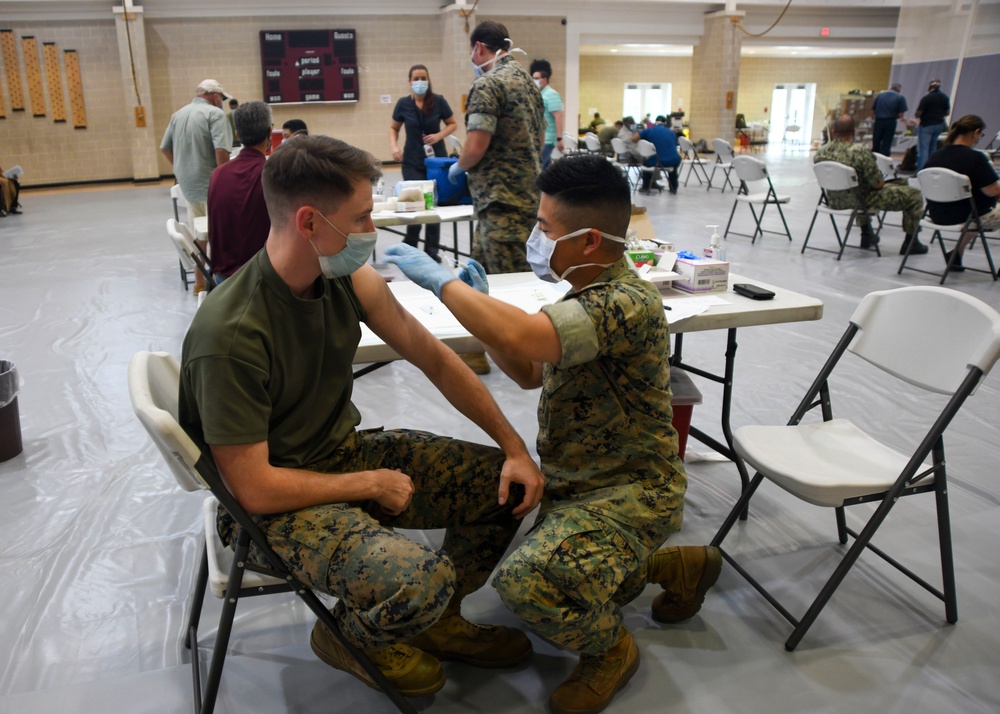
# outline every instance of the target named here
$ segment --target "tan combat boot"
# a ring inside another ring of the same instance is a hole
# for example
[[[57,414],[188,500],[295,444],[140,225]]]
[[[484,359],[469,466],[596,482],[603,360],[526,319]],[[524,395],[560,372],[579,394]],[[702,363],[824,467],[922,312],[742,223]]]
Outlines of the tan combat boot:
[[[484,625],[471,623],[462,617],[458,608],[449,607],[436,623],[406,643],[433,656],[439,660],[455,660],[481,667],[507,667],[521,662],[532,654],[532,645],[526,635],[518,629],[497,625]]]
[[[671,624],[680,622],[693,616],[699,611],[707,592],[718,579],[722,565],[722,556],[718,548],[710,546],[681,546],[662,549],[650,556],[647,562],[647,579],[652,583],[658,583],[664,590],[652,602],[652,615],[655,621]]]
[[[568,679],[555,690],[549,700],[549,706],[553,714],[596,714],[608,706],[616,693],[630,680],[639,667],[639,653],[631,633],[622,626],[620,639],[610,650],[600,655],[589,655],[581,654],[579,663]]]
[[[366,654],[385,676],[406,697],[416,697],[428,695],[441,689],[445,683],[445,674],[438,660],[420,650],[404,645],[392,645],[382,648],[365,650]],[[373,689],[378,689],[376,684],[321,621],[317,621],[312,632],[310,645],[317,657],[327,664],[352,675]]]

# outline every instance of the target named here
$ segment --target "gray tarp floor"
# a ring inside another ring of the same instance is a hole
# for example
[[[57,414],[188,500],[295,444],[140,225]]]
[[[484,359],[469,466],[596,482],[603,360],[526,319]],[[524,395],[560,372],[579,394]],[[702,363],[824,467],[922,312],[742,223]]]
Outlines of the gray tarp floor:
[[[130,409],[125,368],[135,350],[178,352],[197,301],[180,285],[176,256],[163,227],[171,213],[168,184],[154,186],[23,193],[24,214],[0,219],[0,358],[15,362],[24,381],[19,400],[25,452],[0,465],[0,711],[17,713],[136,712],[173,714],[191,709],[189,658],[181,641],[200,544],[200,494],[180,491]],[[649,616],[652,586],[624,612],[639,645],[643,665],[608,712],[994,712],[1000,710],[1000,482],[1000,375],[993,374],[955,420],[947,442],[960,621],[949,627],[941,603],[866,553],[794,654],[782,648],[790,626],[735,573],[726,568],[698,616],[678,626],[659,626]],[[807,151],[765,154],[779,190],[793,196],[786,211],[795,241],[771,233],[755,242],[733,235],[725,242],[735,272],[823,299],[823,320],[740,330],[733,424],[784,423],[865,293],[899,286],[937,284],[933,277],[910,272],[897,276],[901,228],[885,228],[883,258],[851,249],[840,262],[826,252],[799,252],[818,194]],[[315,659],[307,643],[313,617],[292,595],[247,600],[240,604],[218,709],[223,712],[388,712],[394,710],[383,696]],[[765,483],[746,523],[736,527],[728,540],[800,615],[835,562],[833,513],[794,502]],[[533,637],[536,653],[522,668],[491,672],[448,662],[446,687],[434,696],[415,701],[420,711],[536,712],[544,710],[547,697],[575,665],[573,654]],[[479,441],[487,437],[450,408],[415,368],[399,362],[360,379],[354,394],[366,426],[416,427]],[[847,394],[835,407],[842,416],[867,403],[859,417],[873,432],[904,448],[913,443],[929,399],[870,380],[856,364],[833,386]],[[704,543],[712,538],[739,491],[735,465],[710,459],[707,447],[693,441],[688,444],[690,481],[683,529],[670,543]],[[705,225],[726,222],[734,195],[700,189],[694,180],[677,195],[636,196],[649,209],[659,235],[699,251],[710,234]],[[940,576],[931,496],[902,500],[884,525],[878,542],[936,583]],[[522,392],[496,370],[483,379],[529,445],[534,443],[536,392]],[[725,334],[691,333],[684,344],[686,360],[721,369]],[[515,624],[488,586],[465,602],[469,619]],[[948,285],[1000,307],[1000,286],[981,273],[949,277]],[[701,381],[705,402],[694,409],[694,422],[718,437],[719,388]],[[220,603],[208,596],[201,641],[211,643]],[[749,210],[738,208],[735,228],[751,227]],[[933,252],[914,261],[939,268],[942,258]],[[834,241],[828,220],[815,240]],[[871,506],[847,516],[856,528]],[[440,532],[411,535],[437,543]],[[399,239],[383,232],[380,248]],[[983,264],[981,250],[965,262]],[[772,208],[766,224],[780,227]]]

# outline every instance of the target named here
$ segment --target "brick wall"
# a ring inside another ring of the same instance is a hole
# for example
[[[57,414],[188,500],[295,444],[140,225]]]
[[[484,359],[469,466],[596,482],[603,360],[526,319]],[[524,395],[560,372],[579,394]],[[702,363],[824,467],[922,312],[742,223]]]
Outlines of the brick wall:
[[[580,116],[581,125],[587,124],[591,117],[585,113],[591,108],[596,108],[607,121],[611,122],[621,118],[625,82],[651,83],[668,81],[671,85],[672,109],[677,111],[679,98],[684,101],[683,111],[690,112],[691,85],[691,57],[640,57],[580,56],[580,111],[587,117]],[[573,126],[572,122],[567,121],[567,126]]]

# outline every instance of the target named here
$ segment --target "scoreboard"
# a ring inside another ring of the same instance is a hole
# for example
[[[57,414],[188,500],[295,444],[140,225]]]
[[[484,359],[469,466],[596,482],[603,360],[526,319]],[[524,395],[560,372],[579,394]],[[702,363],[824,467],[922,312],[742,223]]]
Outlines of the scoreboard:
[[[260,31],[260,39],[264,102],[271,104],[341,102],[357,102],[359,98],[359,76],[356,47],[356,32],[352,29],[325,30]]]

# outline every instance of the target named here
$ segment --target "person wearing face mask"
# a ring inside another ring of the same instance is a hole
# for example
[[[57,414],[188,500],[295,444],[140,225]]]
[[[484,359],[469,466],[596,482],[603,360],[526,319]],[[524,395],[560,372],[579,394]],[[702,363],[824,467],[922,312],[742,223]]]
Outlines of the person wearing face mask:
[[[712,546],[659,547],[681,526],[686,476],[672,422],[668,327],[659,291],[632,271],[623,250],[632,204],[628,180],[603,156],[570,156],[555,162],[536,179],[541,198],[526,255],[534,273],[545,281],[567,280],[570,290],[561,300],[532,315],[489,296],[485,272],[473,262],[456,277],[408,246],[391,246],[386,257],[417,283],[434,291],[457,319],[484,344],[499,367],[524,389],[541,388],[537,450],[547,482],[538,517],[523,543],[501,564],[493,583],[505,605],[536,634],[580,653],[579,665],[547,702],[555,714],[602,711],[639,668],[637,643],[623,624],[621,607],[635,599],[650,582],[663,587],[652,603],[653,619],[669,624],[693,617],[722,570],[721,552]]]
[[[545,125],[543,100],[529,75],[509,54],[514,48],[506,27],[496,21],[484,21],[475,27],[470,37],[471,59],[477,78],[470,89],[466,104],[466,140],[459,160],[449,169],[449,177],[453,179],[461,172],[468,171],[468,184],[477,216],[471,254],[490,274],[530,271],[525,255],[525,245],[533,224],[538,197],[534,182],[539,172]],[[489,373],[490,365],[483,353],[462,356],[477,374]]]
[[[271,228],[264,249],[210,294],[196,313],[184,341],[177,415],[186,432],[214,460],[233,495],[256,519],[277,553],[299,580],[338,599],[334,612],[346,637],[363,649],[405,696],[424,696],[441,688],[446,678],[438,660],[452,658],[483,667],[511,666],[531,655],[531,642],[519,629],[470,623],[461,616],[461,599],[483,586],[515,535],[521,518],[539,503],[544,480],[523,443],[480,380],[398,303],[369,261],[377,236],[372,220],[372,183],[381,175],[371,154],[326,136],[301,136],[274,149],[261,177]],[[499,448],[408,430],[357,430],[362,417],[352,402],[352,361],[361,338],[361,322],[424,373],[452,405],[486,432]],[[321,622],[312,630],[311,647],[321,660],[373,686],[371,681]],[[395,531],[399,529],[446,528],[441,551],[434,551]],[[234,539],[234,524],[223,511],[217,525],[227,544]]]
[[[223,101],[228,97],[221,85],[215,79],[205,79],[197,86],[195,98],[190,103],[173,114],[161,142],[160,151],[173,167],[176,179],[188,205],[188,225],[193,226],[195,217],[205,216],[207,212],[207,194],[212,171],[229,160],[233,139],[228,120],[222,108]],[[195,295],[206,290],[204,278],[199,271],[195,271]],[[202,249],[206,247],[204,241],[197,241]]]
[[[564,153],[563,138],[564,120],[563,101],[558,92],[550,86],[552,70],[550,62],[542,59],[533,60],[530,66],[530,73],[535,84],[540,90],[544,105],[546,125],[541,160],[541,169],[547,168],[551,160],[552,151],[557,148]]]
[[[427,156],[447,157],[444,139],[456,130],[457,123],[450,106],[444,97],[433,92],[427,68],[423,65],[418,64],[411,67],[408,74],[411,90],[410,95],[399,98],[393,111],[388,133],[393,161],[402,162],[402,175],[404,180],[427,180],[425,160]],[[425,251],[433,258],[439,261],[440,224],[427,224],[425,228]],[[405,244],[418,246],[421,225],[409,225],[406,229]],[[399,131],[405,126],[406,139],[403,150],[398,147]]]
[[[251,101],[237,107],[232,113],[232,120],[239,136],[243,139],[244,147],[234,159],[219,167],[212,174],[207,197],[209,241],[212,269],[216,282],[220,283],[238,270],[263,247],[270,229],[270,221],[264,199],[261,177],[271,145],[272,115],[270,107],[262,101]]]

